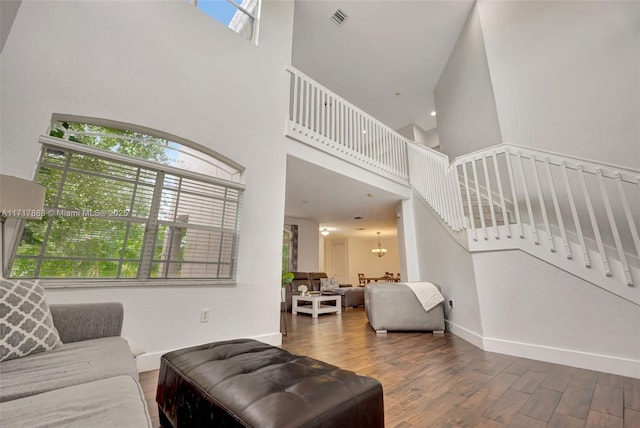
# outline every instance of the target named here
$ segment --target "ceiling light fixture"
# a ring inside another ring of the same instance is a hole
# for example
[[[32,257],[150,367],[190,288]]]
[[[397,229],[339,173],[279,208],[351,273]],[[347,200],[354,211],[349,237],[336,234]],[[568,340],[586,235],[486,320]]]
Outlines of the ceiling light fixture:
[[[327,228],[323,228],[320,233],[321,235],[326,237],[327,236],[331,233],[329,231]]]
[[[378,243],[377,248],[372,249],[371,251],[373,255],[378,257],[382,257],[387,254],[387,249],[382,247],[380,239],[380,232],[377,232],[378,238]]]
[[[435,117],[437,113],[436,112],[434,109],[430,114],[432,117]]]

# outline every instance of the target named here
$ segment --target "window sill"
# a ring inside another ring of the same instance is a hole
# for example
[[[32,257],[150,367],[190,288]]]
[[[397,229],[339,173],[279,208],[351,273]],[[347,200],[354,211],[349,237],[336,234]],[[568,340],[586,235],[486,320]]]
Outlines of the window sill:
[[[236,280],[227,279],[223,280],[219,279],[164,279],[142,280],[120,280],[106,279],[102,280],[96,279],[41,279],[40,284],[47,289],[70,288],[91,288],[116,287],[120,288],[139,287],[182,287],[221,286],[228,287],[237,285]]]

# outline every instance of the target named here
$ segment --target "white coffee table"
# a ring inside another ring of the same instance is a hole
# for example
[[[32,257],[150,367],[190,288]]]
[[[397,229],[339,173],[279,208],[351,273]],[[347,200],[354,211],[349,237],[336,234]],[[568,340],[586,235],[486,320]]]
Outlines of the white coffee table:
[[[292,297],[292,314],[297,314],[298,312],[312,315],[312,318],[318,318],[318,314],[331,313],[341,314],[341,295],[316,295],[304,296],[296,295]],[[299,301],[311,302],[311,306],[298,306]],[[323,302],[329,302],[334,301],[336,306],[323,304]]]

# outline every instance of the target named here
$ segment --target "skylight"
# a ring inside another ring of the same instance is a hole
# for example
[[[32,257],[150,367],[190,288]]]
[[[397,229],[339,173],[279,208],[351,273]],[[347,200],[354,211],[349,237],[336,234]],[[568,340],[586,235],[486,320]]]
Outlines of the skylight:
[[[257,43],[257,24],[260,0],[187,0],[197,8],[218,21],[245,38]]]

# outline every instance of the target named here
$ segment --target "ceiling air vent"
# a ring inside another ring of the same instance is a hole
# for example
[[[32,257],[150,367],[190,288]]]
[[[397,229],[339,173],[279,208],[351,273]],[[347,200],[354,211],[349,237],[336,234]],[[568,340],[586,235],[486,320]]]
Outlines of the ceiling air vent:
[[[335,13],[331,16],[331,20],[338,25],[342,25],[344,21],[348,19],[348,15],[343,11],[341,9],[337,9]]]

